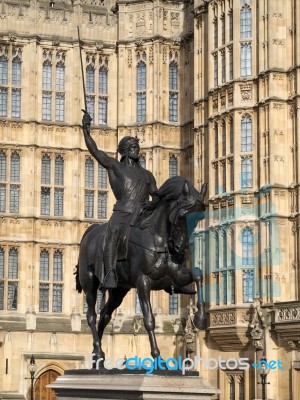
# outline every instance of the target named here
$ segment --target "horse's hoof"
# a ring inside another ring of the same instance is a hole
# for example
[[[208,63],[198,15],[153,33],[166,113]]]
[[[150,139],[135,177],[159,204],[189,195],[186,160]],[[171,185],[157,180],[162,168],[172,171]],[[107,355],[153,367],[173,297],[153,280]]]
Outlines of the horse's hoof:
[[[192,288],[188,286],[184,286],[182,287],[174,290],[175,293],[179,293],[179,294],[181,293],[186,294],[193,295],[197,293],[197,291]]]
[[[198,330],[206,330],[207,326],[207,318],[205,314],[196,312],[194,316],[194,318],[193,322],[195,326]]]
[[[191,272],[193,281],[196,282],[201,282],[203,278],[203,274],[201,269],[199,268],[193,268]]]
[[[151,355],[153,359],[158,358],[160,355],[160,351],[154,351],[150,353],[152,354]]]

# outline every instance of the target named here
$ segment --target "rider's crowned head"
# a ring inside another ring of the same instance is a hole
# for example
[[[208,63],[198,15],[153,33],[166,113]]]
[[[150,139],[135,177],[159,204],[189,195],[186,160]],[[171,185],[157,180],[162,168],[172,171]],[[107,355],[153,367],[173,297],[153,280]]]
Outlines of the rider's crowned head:
[[[120,140],[118,147],[118,151],[121,155],[121,161],[126,157],[132,158],[136,161],[140,160],[139,159],[139,154],[140,150],[139,143],[139,139],[130,136],[126,136]]]

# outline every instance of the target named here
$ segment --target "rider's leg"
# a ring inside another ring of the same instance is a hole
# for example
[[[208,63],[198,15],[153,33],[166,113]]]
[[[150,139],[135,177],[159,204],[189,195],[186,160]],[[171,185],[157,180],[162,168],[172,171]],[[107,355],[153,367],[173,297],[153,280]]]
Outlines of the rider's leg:
[[[103,284],[104,288],[113,288],[117,287],[117,281],[116,266],[117,262],[118,246],[120,234],[120,228],[113,226],[107,239],[108,239],[104,250],[104,262],[106,274]]]

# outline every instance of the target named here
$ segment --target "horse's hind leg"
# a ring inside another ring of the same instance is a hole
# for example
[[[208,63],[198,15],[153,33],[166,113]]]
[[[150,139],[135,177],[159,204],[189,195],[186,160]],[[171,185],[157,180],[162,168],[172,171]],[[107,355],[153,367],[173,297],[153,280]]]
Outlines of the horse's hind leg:
[[[88,324],[91,330],[93,338],[93,361],[101,359],[99,358],[104,358],[104,354],[101,348],[101,344],[96,327],[96,321],[97,317],[95,309],[97,298],[97,292],[99,283],[97,278],[90,273],[88,279],[85,281],[84,290],[86,294],[86,300],[88,308],[86,316]]]
[[[101,345],[101,342],[104,330],[108,323],[110,322],[112,314],[115,309],[120,306],[129,289],[121,288],[122,287],[118,287],[113,289],[109,289],[109,296],[107,301],[100,313],[100,317],[98,327],[98,335]],[[104,354],[102,350],[102,356],[104,359]]]
[[[155,327],[155,319],[152,310],[150,299],[151,283],[149,277],[145,276],[141,276],[136,280],[136,285],[141,306],[143,314],[144,320],[144,326],[147,331],[149,338],[151,349],[151,354],[153,358],[156,358],[161,354],[158,348],[154,331]]]

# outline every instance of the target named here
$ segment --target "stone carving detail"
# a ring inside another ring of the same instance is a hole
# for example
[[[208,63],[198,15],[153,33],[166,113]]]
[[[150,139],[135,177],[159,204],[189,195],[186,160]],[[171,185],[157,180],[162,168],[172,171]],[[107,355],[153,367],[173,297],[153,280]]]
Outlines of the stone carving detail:
[[[153,12],[151,11],[149,11],[148,15],[149,27],[149,29],[148,27],[150,33],[152,33],[153,27]]]
[[[140,143],[146,142],[145,141],[145,129],[143,128],[138,128],[136,131],[136,137],[138,137]]]
[[[248,101],[252,100],[252,85],[250,84],[242,84],[240,85],[241,99],[243,101]]]
[[[285,41],[281,39],[273,39],[273,44],[277,46],[283,46],[285,43]]]
[[[255,324],[251,326],[252,328],[250,333],[252,338],[253,346],[257,349],[262,349],[263,347],[263,329],[261,329],[258,322],[255,323]]]
[[[297,343],[291,340],[287,341],[287,343],[291,350],[297,350],[298,348]]]
[[[164,47],[163,50],[163,63],[166,64],[167,62],[167,47]]]
[[[228,106],[233,106],[233,90],[231,89],[232,90],[228,90],[227,94],[228,102]]]
[[[273,80],[283,81],[283,75],[281,74],[275,74],[274,72],[273,76]]]
[[[273,103],[273,108],[276,109],[283,109],[284,107],[285,106],[281,103]]]
[[[133,14],[131,14],[127,17],[129,18],[129,23],[128,28],[129,36],[133,36]]]
[[[136,23],[136,32],[138,35],[142,35],[144,34],[146,29],[145,22],[145,13],[143,12],[137,14]]]
[[[168,11],[165,11],[164,9],[163,14],[163,29],[166,30],[168,29]]]
[[[198,330],[195,326],[193,321],[194,315],[195,310],[196,312],[196,307],[192,304],[192,300],[190,300],[190,304],[187,306],[188,312],[188,314],[186,326],[184,330],[184,340],[186,344],[186,349],[187,355],[189,358],[192,353],[195,353],[196,347],[196,334]]]
[[[226,92],[221,92],[220,94],[220,98],[221,108],[225,108],[226,106]]]
[[[298,306],[294,306],[290,307],[286,307],[278,308],[276,311],[276,322],[282,321],[295,320],[300,320],[300,307]]]
[[[254,206],[250,204],[251,205],[244,205],[246,204],[242,205],[241,210],[241,214],[244,215],[253,215],[254,213]]]
[[[179,33],[179,27],[180,23],[179,20],[180,14],[177,12],[171,12],[171,31],[174,35],[175,34]]]
[[[216,95],[213,95],[213,111],[217,111],[218,109],[218,94],[214,94]]]
[[[296,108],[295,104],[291,104],[289,110],[289,116],[291,119],[295,117],[296,113]]]
[[[133,322],[133,330],[134,334],[141,333],[144,329],[143,317],[141,316],[135,316]]]
[[[149,49],[149,64],[153,64],[154,59],[153,56],[153,46],[150,46]]]
[[[235,313],[231,312],[221,312],[223,313],[219,313],[213,314],[211,316],[211,326],[224,325],[231,325],[236,323],[236,317]]]
[[[132,65],[132,51],[130,48],[128,51],[128,67],[131,67]]]
[[[18,20],[22,21],[29,18],[29,3],[27,4],[19,2],[9,3],[9,4],[2,1],[2,3],[0,6],[0,19],[7,19],[7,17],[13,17]]]
[[[249,324],[250,330],[250,334],[252,338],[252,343],[255,348],[260,350],[263,349],[264,333],[265,327],[266,329],[265,319],[262,313],[260,306],[260,301],[256,299],[254,301],[254,305],[252,309],[252,314],[251,319]]]
[[[144,43],[144,40],[141,38],[139,38],[135,40],[135,43],[137,47],[142,47]]]

